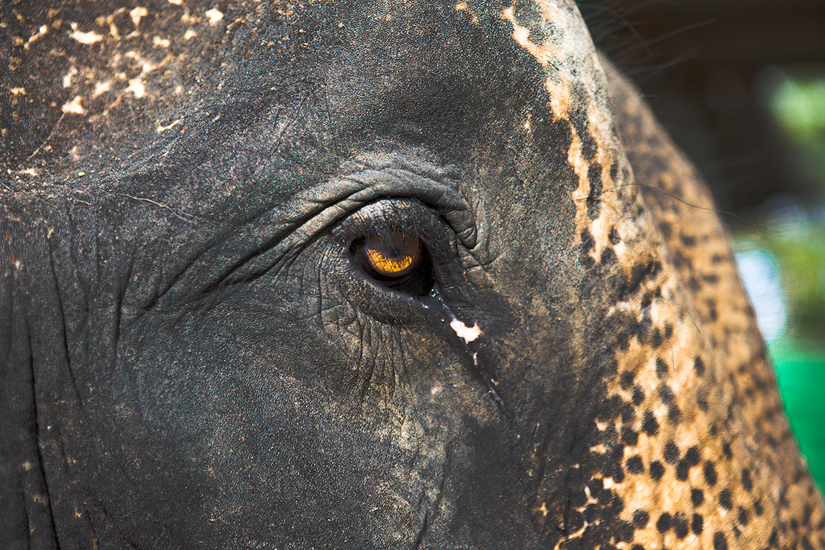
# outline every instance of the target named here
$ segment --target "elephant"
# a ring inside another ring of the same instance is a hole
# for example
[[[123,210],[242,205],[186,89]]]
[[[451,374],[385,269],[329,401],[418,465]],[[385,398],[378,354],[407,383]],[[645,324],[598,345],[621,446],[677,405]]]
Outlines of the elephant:
[[[150,0],[5,4],[1,13],[3,182],[0,190],[0,362],[1,368],[0,537],[2,548],[417,548],[702,549],[825,548],[825,507],[789,429],[753,311],[739,281],[726,232],[700,175],[666,135],[632,83],[597,50],[573,0]]]

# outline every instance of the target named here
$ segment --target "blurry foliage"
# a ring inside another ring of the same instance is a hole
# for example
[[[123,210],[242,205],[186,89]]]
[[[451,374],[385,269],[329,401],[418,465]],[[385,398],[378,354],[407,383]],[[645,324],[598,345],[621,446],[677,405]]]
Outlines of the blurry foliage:
[[[790,146],[792,170],[798,172],[815,186],[819,191],[819,202],[825,195],[825,67],[806,66],[787,69],[771,66],[763,71],[763,81],[766,89],[762,93],[781,133]]]
[[[762,90],[756,90],[763,98],[763,104],[772,114],[782,142],[787,149],[788,173],[792,176],[805,178],[815,191],[813,198],[802,198],[792,195],[776,195],[762,206],[763,218],[758,229],[740,230],[735,234],[734,246],[739,252],[757,250],[770,254],[778,268],[782,294],[786,302],[787,318],[785,328],[778,338],[769,343],[769,351],[776,370],[779,387],[790,423],[813,474],[821,486],[825,490],[825,401],[821,398],[825,385],[825,201],[825,66],[789,69],[772,66],[763,71]]]
[[[802,223],[785,221],[781,224],[769,223],[771,230],[758,235],[750,235],[750,240],[758,248],[769,252],[777,263],[789,314],[787,331],[797,338],[825,345],[825,223],[808,220]]]

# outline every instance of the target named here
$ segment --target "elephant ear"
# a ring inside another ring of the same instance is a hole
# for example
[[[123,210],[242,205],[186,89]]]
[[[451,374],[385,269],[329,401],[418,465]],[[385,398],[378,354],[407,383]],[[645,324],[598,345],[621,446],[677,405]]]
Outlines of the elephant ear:
[[[648,219],[647,242],[636,243],[634,254],[657,256],[662,266],[658,284],[662,299],[653,298],[648,319],[650,337],[646,343],[619,352],[619,371],[610,393],[641,402],[637,445],[625,448],[624,465],[629,478],[614,488],[626,504],[623,513],[637,528],[635,542],[657,548],[664,536],[669,548],[695,544],[698,538],[704,548],[810,547],[825,543],[818,533],[825,525],[822,499],[806,467],[785,418],[773,372],[751,306],[741,285],[729,243],[729,234],[720,219],[710,193],[696,169],[674,145],[654,117],[638,89],[604,59],[616,124]],[[638,310],[648,310],[642,297]]]

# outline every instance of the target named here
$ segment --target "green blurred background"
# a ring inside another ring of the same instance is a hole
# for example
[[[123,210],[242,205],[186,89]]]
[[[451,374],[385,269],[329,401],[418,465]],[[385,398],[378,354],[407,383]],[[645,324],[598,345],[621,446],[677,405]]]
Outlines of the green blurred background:
[[[702,171],[731,230],[740,271],[767,342],[790,423],[816,480],[825,489],[825,0],[582,0],[578,2],[598,46],[637,82],[669,133]]]
[[[757,93],[773,118],[778,134],[784,141],[795,171],[812,183],[811,195],[806,202],[800,194],[784,193],[775,195],[762,204],[757,226],[747,227],[742,224],[734,225],[734,245],[742,277],[753,303],[775,367],[780,390],[791,425],[814,476],[821,487],[825,487],[825,337],[825,203],[822,199],[825,194],[825,66],[770,67],[765,68]]]

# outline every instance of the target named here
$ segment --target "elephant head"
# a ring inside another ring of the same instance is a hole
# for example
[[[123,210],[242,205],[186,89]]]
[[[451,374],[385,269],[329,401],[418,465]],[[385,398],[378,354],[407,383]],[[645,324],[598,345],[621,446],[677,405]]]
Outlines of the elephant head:
[[[7,547],[368,548],[825,548],[823,506],[789,431],[752,310],[740,286],[724,230],[698,174],[667,138],[631,84],[598,54],[572,0],[439,1],[158,1],[142,7],[115,2],[4,7],[2,27],[20,38],[4,45],[4,144],[8,167],[0,194],[0,367],[2,371],[1,537]]]

